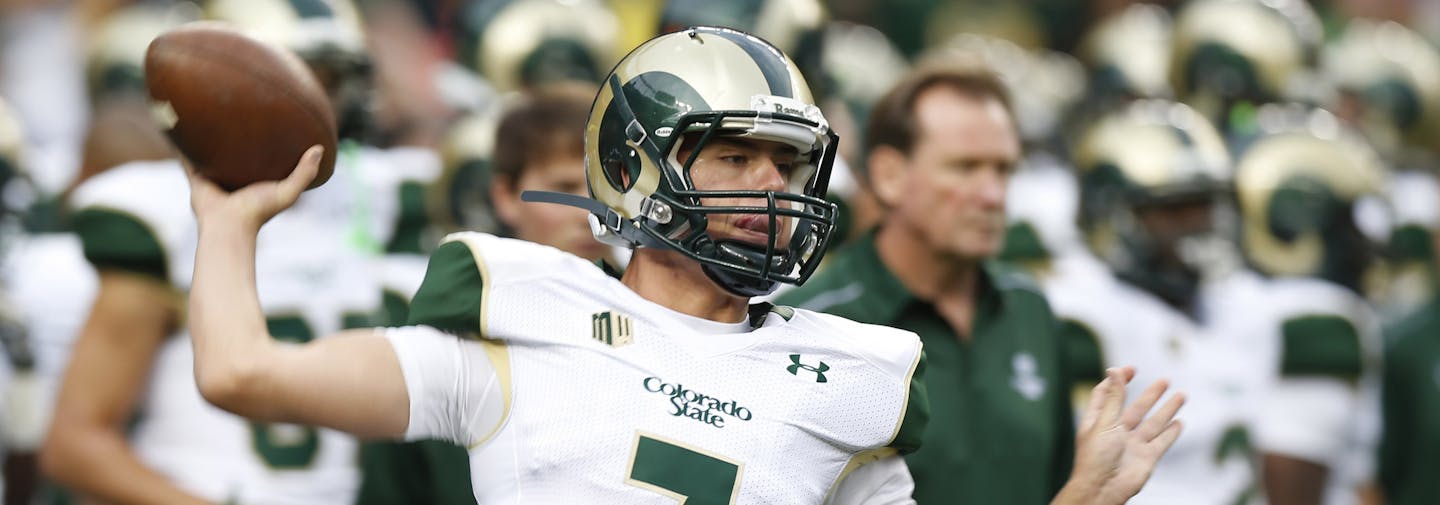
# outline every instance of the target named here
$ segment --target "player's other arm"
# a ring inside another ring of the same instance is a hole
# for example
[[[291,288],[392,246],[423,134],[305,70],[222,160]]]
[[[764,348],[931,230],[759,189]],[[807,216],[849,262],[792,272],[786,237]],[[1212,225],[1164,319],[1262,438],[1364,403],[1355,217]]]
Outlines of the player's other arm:
[[[204,399],[226,410],[256,420],[293,422],[334,428],[364,437],[399,438],[404,434],[409,420],[409,399],[403,374],[393,348],[385,338],[372,330],[354,330],[299,346],[275,341],[268,332],[256,292],[255,261],[256,236],[263,223],[293,203],[316,174],[321,151],[317,146],[308,151],[292,174],[282,181],[256,183],[229,194],[198,175],[191,174],[192,204],[199,222],[199,241],[189,307],[190,327],[194,345],[196,380]]]
[[[178,322],[177,296],[167,283],[141,274],[117,270],[101,270],[99,293],[87,322],[78,339],[63,380],[49,433],[40,453],[43,469],[50,477],[83,494],[114,503],[157,503],[196,504],[205,502],[180,490],[163,476],[145,466],[132,450],[123,429],[132,417],[159,348]]]

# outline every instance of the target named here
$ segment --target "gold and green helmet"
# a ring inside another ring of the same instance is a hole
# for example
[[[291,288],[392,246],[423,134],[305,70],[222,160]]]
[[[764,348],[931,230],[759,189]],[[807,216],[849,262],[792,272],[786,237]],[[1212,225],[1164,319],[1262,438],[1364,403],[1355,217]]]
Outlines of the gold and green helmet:
[[[1240,245],[1249,264],[1261,273],[1273,276],[1304,276],[1321,278],[1361,291],[1363,278],[1388,228],[1386,208],[1381,194],[1387,177],[1374,151],[1327,111],[1292,108],[1286,111],[1261,111],[1275,122],[1267,134],[1252,142],[1238,159],[1234,186],[1241,216]]]
[[[4,100],[0,98],[0,235],[9,235],[19,223],[15,220],[32,203],[34,192],[25,169],[25,138],[22,126],[15,112]],[[0,246],[5,245],[6,239],[0,236]]]
[[[1213,217],[1210,229],[1157,235],[1141,224],[1140,212],[1148,208],[1199,203],[1209,205],[1214,213],[1231,179],[1230,158],[1221,137],[1208,120],[1185,105],[1163,100],[1142,100],[1098,120],[1083,133],[1072,154],[1082,192],[1078,223],[1090,249],[1116,272],[1118,276],[1178,306],[1189,306],[1203,277],[1221,258],[1216,257],[1225,239]]]
[[[373,67],[365,42],[365,33],[360,11],[352,0],[206,0],[204,5],[206,18],[229,23],[256,38],[290,49],[304,60],[327,90],[335,110],[340,139],[361,140],[370,133],[373,86]]]
[[[781,50],[755,36],[727,28],[695,27],[650,39],[623,58],[602,83],[585,131],[586,174],[591,198],[528,191],[522,198],[590,209],[592,229],[598,239],[612,245],[673,249],[701,263],[708,276],[730,292],[744,297],[771,293],[779,282],[801,284],[811,275],[829,245],[837,208],[825,198],[838,139],[816,105],[798,68]],[[794,146],[799,154],[784,191],[739,190],[707,191],[695,189],[690,172],[697,155],[709,141],[722,136],[775,141]],[[707,230],[710,215],[718,214],[755,214],[769,216],[769,240],[762,246],[711,238]],[[707,206],[701,198],[751,199],[765,203],[753,206]],[[697,143],[688,159],[678,159],[679,146],[688,135]]]
[[[469,2],[461,13],[457,33],[458,61],[464,66],[481,75],[500,92],[508,92],[550,83],[568,81],[598,82],[607,68],[618,59],[620,48],[620,20],[604,2],[597,0],[504,0],[496,2]]]
[[[1339,90],[1336,111],[1353,111],[1348,120],[1362,131],[1372,145],[1390,160],[1409,162],[1406,150],[1440,149],[1440,49],[1419,34],[1396,22],[1356,19],[1349,22],[1339,37],[1327,44],[1322,59],[1324,73]]]
[[[159,35],[184,23],[200,19],[199,6],[189,2],[181,2],[158,4],[154,2],[138,2],[120,8],[107,16],[89,36],[86,56],[87,86],[92,100],[97,101],[113,95],[130,95],[147,96],[142,72],[145,53],[151,41]]]
[[[1175,21],[1172,51],[1171,82],[1178,99],[1190,105],[1215,122],[1222,131],[1250,133],[1253,126],[1253,108],[1265,103],[1302,100],[1317,94],[1313,68],[1323,31],[1318,16],[1304,0],[1192,0],[1178,13]]]

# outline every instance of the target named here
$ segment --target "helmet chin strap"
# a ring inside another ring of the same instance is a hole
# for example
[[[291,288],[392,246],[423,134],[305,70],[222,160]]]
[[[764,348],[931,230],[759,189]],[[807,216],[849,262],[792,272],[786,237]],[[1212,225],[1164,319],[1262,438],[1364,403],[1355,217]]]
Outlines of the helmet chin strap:
[[[581,208],[590,212],[592,219],[592,229],[597,239],[605,243],[619,247],[632,247],[636,245],[648,247],[659,247],[663,246],[641,230],[635,223],[621,215],[605,204],[595,199],[559,192],[526,190],[521,193],[521,199],[526,202],[549,203]]]
[[[642,246],[659,248],[668,246],[653,239],[630,220],[625,218],[600,201],[567,193],[531,190],[522,192],[521,201],[564,205],[587,210],[598,220],[605,233],[625,241],[627,245],[637,244]],[[757,268],[761,268],[769,260],[771,272],[784,270],[785,259],[778,255],[767,255],[763,249],[745,243],[733,241],[712,241],[702,236],[701,250],[709,249],[711,256]],[[701,262],[702,269],[709,278],[731,294],[747,298],[769,294],[777,288],[779,282],[740,273]],[[597,232],[597,239],[606,240]]]

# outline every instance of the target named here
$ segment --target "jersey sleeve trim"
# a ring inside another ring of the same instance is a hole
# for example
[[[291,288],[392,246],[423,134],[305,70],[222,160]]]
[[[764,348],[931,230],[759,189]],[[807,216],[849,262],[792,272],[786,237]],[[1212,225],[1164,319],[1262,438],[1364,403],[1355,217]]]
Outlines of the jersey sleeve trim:
[[[134,214],[120,209],[108,207],[87,207],[75,213],[73,220],[75,229],[81,240],[84,254],[87,260],[101,270],[113,269],[135,273],[154,278],[166,283],[170,281],[167,263],[167,253],[155,230],[142,219]]]
[[[899,421],[891,435],[890,443],[886,446],[896,449],[901,455],[911,453],[920,447],[922,435],[928,422],[929,412],[928,396],[923,379],[925,367],[925,358],[922,344],[917,343],[916,355],[906,376],[907,390]]]
[[[457,335],[483,337],[488,335],[487,326],[488,297],[490,292],[490,275],[479,250],[479,244],[469,237],[453,237],[440,246],[431,256],[424,279],[411,302],[407,324],[432,326]]]
[[[1284,322],[1282,327],[1283,343],[1282,375],[1289,377],[1307,376],[1336,378],[1350,380],[1358,378],[1363,368],[1362,347],[1358,330],[1352,322],[1344,318],[1331,315],[1309,315],[1290,319]]]
[[[500,415],[500,420],[487,434],[467,446],[467,448],[472,449],[483,445],[490,440],[503,428],[510,417],[513,399],[512,378],[510,358],[508,347],[504,342],[486,339],[478,339],[492,367],[497,379],[503,403],[503,409]]]
[[[828,503],[832,499],[842,483],[856,470],[865,465],[876,462],[888,457],[897,457],[898,451],[892,447],[880,447],[859,452],[852,457],[829,488],[824,503]]]

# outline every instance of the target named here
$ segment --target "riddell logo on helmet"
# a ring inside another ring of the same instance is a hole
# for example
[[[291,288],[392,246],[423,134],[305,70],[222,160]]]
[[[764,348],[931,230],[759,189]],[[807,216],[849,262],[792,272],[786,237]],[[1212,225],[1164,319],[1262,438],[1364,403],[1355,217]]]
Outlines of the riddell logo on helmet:
[[[749,409],[739,405],[737,401],[724,401],[716,397],[708,396],[686,388],[680,384],[672,384],[654,376],[644,379],[643,386],[648,391],[669,396],[672,409],[670,416],[685,417],[722,429],[727,417],[747,421],[753,417]]]

